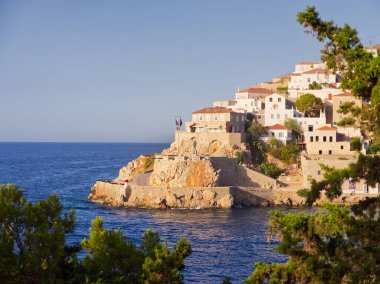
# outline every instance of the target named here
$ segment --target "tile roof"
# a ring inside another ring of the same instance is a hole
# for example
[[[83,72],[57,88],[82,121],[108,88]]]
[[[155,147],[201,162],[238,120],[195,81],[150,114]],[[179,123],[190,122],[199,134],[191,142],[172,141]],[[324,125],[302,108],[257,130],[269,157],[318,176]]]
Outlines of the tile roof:
[[[234,111],[228,108],[222,107],[205,107],[207,108],[203,108],[192,113],[192,114],[205,113],[235,113]]]
[[[302,61],[297,64],[298,65],[309,65],[318,64],[322,62],[308,61]]]
[[[287,130],[289,129],[284,126],[279,124],[274,124],[276,125],[270,126],[265,127],[270,130]]]
[[[323,68],[317,68],[307,71],[303,72],[303,74],[315,74],[319,73],[324,74],[328,74],[331,72],[327,69]]]
[[[336,131],[337,129],[336,127],[326,126],[328,125],[324,126],[323,126],[315,130],[330,131]]]
[[[353,96],[352,93],[348,92],[343,92],[345,93],[341,93],[334,96],[334,97],[338,96],[339,97],[352,97]]]
[[[380,43],[372,46],[367,46],[363,47],[365,50],[377,48],[378,50],[380,47]]]
[[[239,93],[247,93],[245,92],[251,93],[268,94],[272,94],[273,92],[268,89],[264,88],[248,88],[246,89],[240,90]]]

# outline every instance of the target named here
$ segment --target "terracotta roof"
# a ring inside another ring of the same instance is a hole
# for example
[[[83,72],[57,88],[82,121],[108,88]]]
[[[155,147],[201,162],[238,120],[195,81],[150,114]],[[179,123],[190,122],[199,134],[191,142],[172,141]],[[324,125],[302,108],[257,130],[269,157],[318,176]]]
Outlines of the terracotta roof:
[[[365,50],[377,48],[375,49],[379,49],[380,47],[380,43],[372,46],[367,46],[363,47]]]
[[[307,61],[302,61],[297,64],[298,65],[309,65],[318,64],[322,62]]]
[[[324,126],[323,126],[315,130],[320,130],[327,131],[325,130],[330,131],[335,131],[338,129],[336,127],[326,126],[328,125]]]
[[[330,73],[328,69],[320,68],[316,68],[308,71],[303,72],[303,74],[314,74],[319,73],[326,74]]]
[[[289,129],[284,126],[279,124],[274,124],[276,125],[270,126],[265,127],[270,130],[287,130]]]
[[[246,89],[240,90],[239,93],[247,93],[245,92],[251,93],[268,94],[272,94],[273,92],[268,89],[264,88],[248,88]]]
[[[301,73],[292,73],[291,76],[301,76]]]
[[[222,107],[208,107],[201,109],[194,112],[193,113],[193,114],[202,113],[235,113],[234,111],[228,108]]]
[[[343,92],[345,93],[341,93],[334,96],[335,98],[336,96],[343,97],[352,97],[353,95],[349,92]]]

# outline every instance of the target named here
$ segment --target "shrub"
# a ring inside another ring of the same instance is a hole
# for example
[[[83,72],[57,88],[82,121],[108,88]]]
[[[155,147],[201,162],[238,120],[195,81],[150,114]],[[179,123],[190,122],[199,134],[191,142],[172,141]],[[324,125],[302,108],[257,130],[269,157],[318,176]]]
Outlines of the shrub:
[[[264,174],[273,178],[277,178],[282,172],[283,171],[274,164],[270,163],[263,163],[259,165],[259,170]]]

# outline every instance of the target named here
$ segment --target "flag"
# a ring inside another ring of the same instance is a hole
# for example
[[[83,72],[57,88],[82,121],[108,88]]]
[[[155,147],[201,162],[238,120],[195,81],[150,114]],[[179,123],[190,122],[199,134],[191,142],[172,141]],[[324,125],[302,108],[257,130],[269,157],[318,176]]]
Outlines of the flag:
[[[176,126],[178,126],[178,122],[176,118],[175,121]]]
[[[180,117],[179,121],[179,125],[181,128],[182,124],[182,121]]]

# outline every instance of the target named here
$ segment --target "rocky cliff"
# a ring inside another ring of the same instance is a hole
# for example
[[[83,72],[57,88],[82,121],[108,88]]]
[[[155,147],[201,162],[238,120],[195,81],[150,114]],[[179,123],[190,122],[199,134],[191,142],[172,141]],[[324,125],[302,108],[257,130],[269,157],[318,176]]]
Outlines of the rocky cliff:
[[[168,160],[170,159],[157,159],[155,162],[153,171],[150,177],[150,185],[155,186],[178,187],[210,187],[217,186],[220,172],[215,170],[209,160],[176,159]]]

